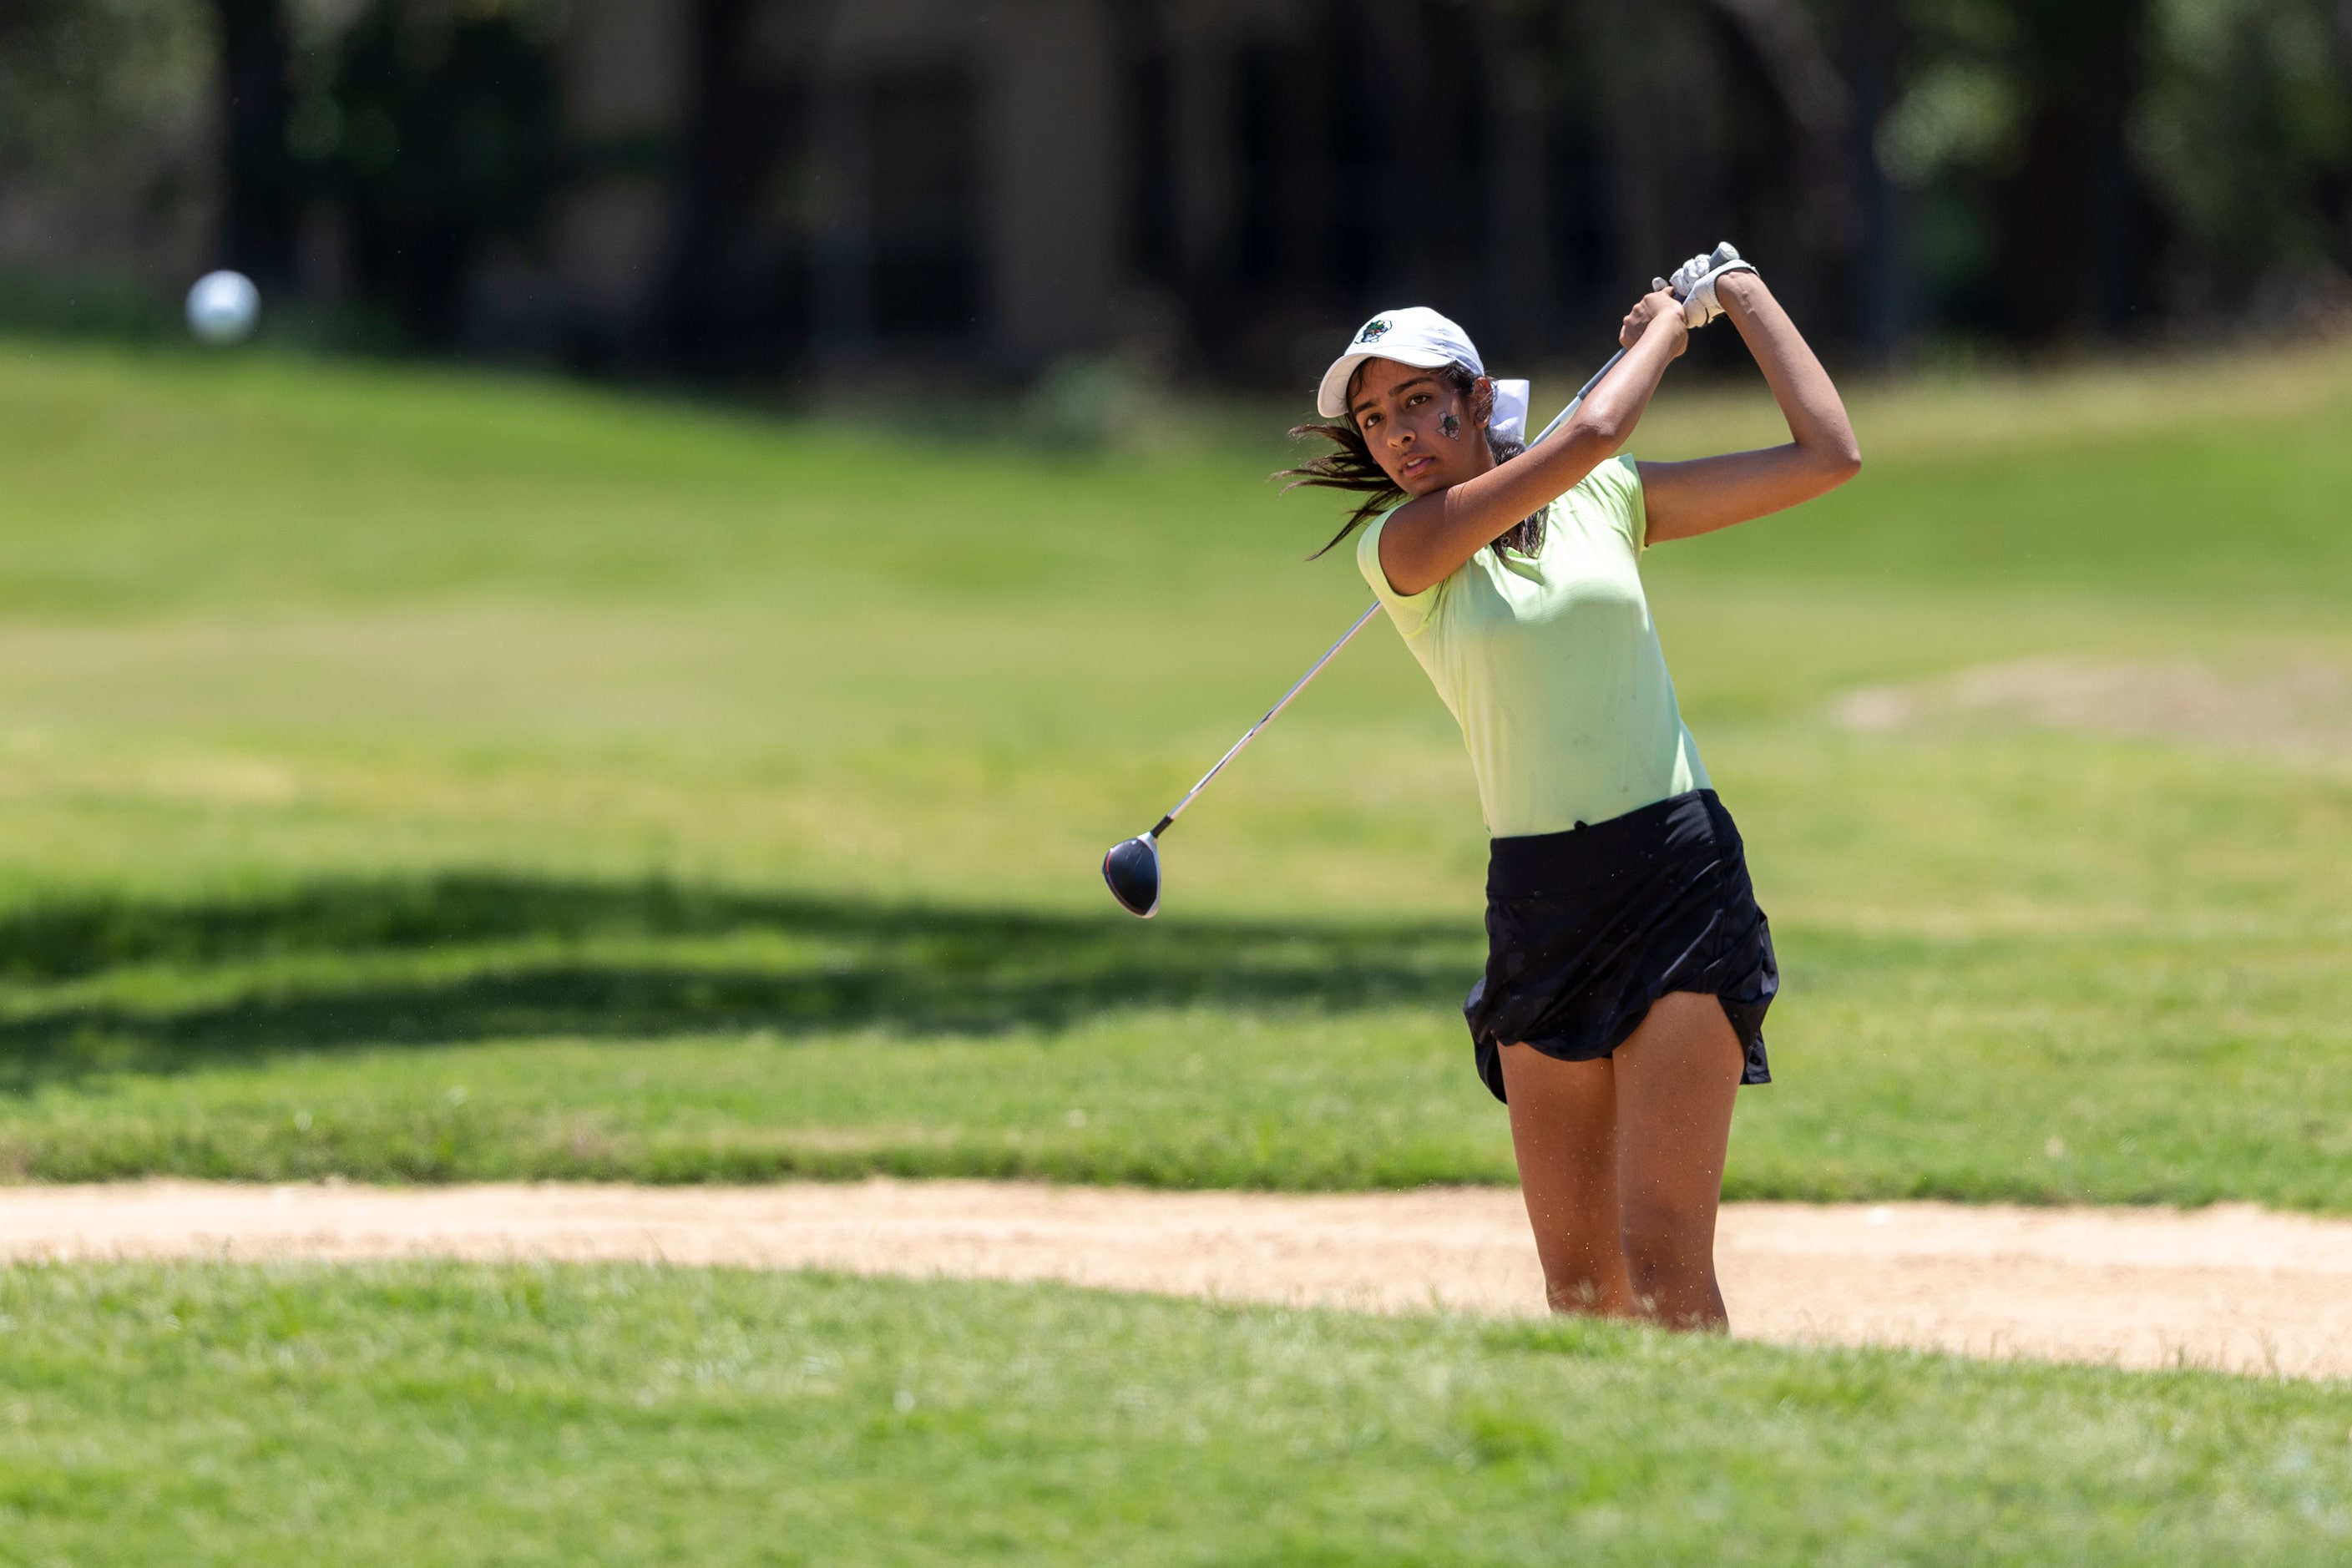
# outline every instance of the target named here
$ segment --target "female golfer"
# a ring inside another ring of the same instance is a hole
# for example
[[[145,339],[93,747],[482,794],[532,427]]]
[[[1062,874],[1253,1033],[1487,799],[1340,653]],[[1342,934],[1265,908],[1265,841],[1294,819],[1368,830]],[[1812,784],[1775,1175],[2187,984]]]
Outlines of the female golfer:
[[[1554,1310],[1646,1317],[1676,1328],[1722,1330],[1727,1321],[1712,1265],[1714,1229],[1737,1085],[1769,1081],[1761,1024],[1778,984],[1774,955],[1732,819],[1716,795],[1680,713],[1637,569],[1642,551],[1782,510],[1832,489],[1858,471],[1860,453],[1838,393],[1753,268],[1697,258],[1624,317],[1622,359],[1555,438],[1529,450],[1496,431],[1496,388],[1460,328],[1424,308],[1383,313],[1366,324],[1321,382],[1318,412],[1338,423],[1300,426],[1337,448],[1292,471],[1301,482],[1367,493],[1334,545],[1360,525],[1358,564],[1464,730],[1489,834],[1486,972],[1465,1005],[1480,1077],[1507,1109],[1523,1191]],[[1793,437],[1788,445],[1678,463],[1616,458],[1694,326],[1727,313],[1760,365]]]

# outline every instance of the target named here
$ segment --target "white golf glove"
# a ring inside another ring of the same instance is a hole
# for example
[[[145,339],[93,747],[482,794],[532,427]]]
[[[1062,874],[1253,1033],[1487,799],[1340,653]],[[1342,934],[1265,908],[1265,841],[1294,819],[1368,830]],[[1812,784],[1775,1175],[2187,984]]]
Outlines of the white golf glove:
[[[1716,294],[1716,283],[1726,274],[1738,271],[1757,272],[1728,241],[1719,244],[1714,251],[1694,257],[1678,268],[1669,279],[1656,280],[1656,287],[1670,288],[1684,303],[1686,326],[1696,331],[1724,313]]]

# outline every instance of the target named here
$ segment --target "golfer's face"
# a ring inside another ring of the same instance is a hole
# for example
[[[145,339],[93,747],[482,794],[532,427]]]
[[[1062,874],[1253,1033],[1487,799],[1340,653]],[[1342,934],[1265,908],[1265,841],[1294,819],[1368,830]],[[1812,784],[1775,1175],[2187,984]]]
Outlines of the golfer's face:
[[[1467,479],[1482,470],[1475,456],[1484,444],[1465,397],[1433,372],[1376,358],[1365,363],[1354,379],[1349,410],[1372,455],[1391,479],[1410,496],[1420,497]]]

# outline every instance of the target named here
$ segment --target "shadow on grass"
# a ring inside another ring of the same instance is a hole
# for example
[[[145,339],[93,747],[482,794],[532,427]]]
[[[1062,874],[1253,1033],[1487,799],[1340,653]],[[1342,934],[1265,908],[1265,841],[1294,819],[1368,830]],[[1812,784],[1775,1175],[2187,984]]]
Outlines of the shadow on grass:
[[[847,898],[765,896],[661,882],[624,885],[464,875],[403,881],[322,881],[273,898],[184,904],[98,900],[34,907],[0,920],[0,972],[17,994],[0,1021],[0,1093],[102,1071],[165,1071],[275,1052],[531,1037],[647,1037],[756,1029],[793,1035],[855,1029],[978,1035],[1021,1027],[1060,1028],[1118,1007],[1201,1005],[1330,1011],[1395,1003],[1456,1005],[1479,961],[1478,931],[1466,925],[1087,920],[975,910],[894,906]],[[686,943],[749,935],[782,938],[775,962],[695,955]],[[132,1000],[108,974],[131,968],[204,994],[183,1004]],[[307,954],[296,981],[240,972],[258,962]],[[402,973],[401,954],[431,973]],[[71,998],[45,994],[70,982]]]

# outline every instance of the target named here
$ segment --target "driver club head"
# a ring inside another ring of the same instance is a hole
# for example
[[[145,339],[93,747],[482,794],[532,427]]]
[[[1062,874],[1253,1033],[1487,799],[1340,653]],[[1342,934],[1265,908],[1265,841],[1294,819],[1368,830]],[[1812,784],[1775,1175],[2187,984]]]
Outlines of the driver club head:
[[[1160,869],[1155,838],[1147,834],[1120,842],[1105,853],[1102,868],[1105,881],[1119,904],[1132,915],[1148,919],[1156,914],[1160,894]]]

